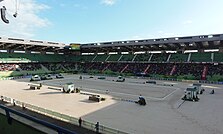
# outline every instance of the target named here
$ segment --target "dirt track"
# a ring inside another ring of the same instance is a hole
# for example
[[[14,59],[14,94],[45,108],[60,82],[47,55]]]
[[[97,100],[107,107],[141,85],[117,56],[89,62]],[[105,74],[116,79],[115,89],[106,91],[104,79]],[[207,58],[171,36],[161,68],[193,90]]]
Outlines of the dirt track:
[[[114,78],[110,77],[105,80],[98,80],[97,77],[89,79],[89,76],[85,76],[84,80],[79,80],[79,76],[75,75],[70,76],[65,76],[65,80],[56,80],[44,81],[45,87],[40,90],[28,90],[28,80],[26,79],[14,81],[0,81],[1,88],[0,91],[0,95],[4,95],[10,97],[39,106],[44,107],[76,117],[81,117],[92,122],[98,121],[102,124],[114,128],[120,129],[130,133],[141,134],[155,133],[160,134],[164,133],[167,134],[186,134],[190,133],[203,134],[223,134],[223,93],[222,86],[210,85],[213,87],[205,87],[205,91],[203,95],[200,95],[200,102],[185,102],[178,110],[177,107],[181,102],[181,97],[185,88],[191,84],[187,83],[179,83],[173,82],[173,87],[144,84],[145,80],[141,79],[128,79],[123,83],[119,83],[112,81]],[[75,82],[76,86],[82,87],[86,91],[96,92],[107,98],[106,102],[96,103],[88,102],[88,96],[77,94],[65,94],[60,92],[60,91],[48,89],[46,85],[52,85],[57,86],[70,81]],[[139,94],[142,94],[147,100],[148,105],[144,106],[140,106],[134,103],[122,101],[113,100],[112,97],[121,97],[133,100],[137,100]],[[210,96],[209,92],[214,88],[216,88],[216,94]],[[106,90],[109,90],[109,94],[104,94]],[[162,81],[156,81],[161,84],[165,82]]]

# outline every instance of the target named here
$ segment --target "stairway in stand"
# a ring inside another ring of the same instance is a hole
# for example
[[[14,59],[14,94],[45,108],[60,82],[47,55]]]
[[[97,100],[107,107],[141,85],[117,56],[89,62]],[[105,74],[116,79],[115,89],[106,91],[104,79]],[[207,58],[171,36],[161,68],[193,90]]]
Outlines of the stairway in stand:
[[[127,69],[129,65],[127,64],[121,71],[120,73],[122,73]]]
[[[144,74],[148,73],[148,68],[149,70],[150,66],[149,64],[144,71]]]
[[[110,62],[102,71],[103,72],[110,66]]]
[[[202,73],[202,78],[200,79],[205,80],[206,80],[207,73],[208,69],[207,65],[205,65]]]
[[[94,63],[93,63],[86,69],[89,70],[94,66]]]
[[[170,76],[172,76],[176,70],[176,65],[174,65],[170,73]]]

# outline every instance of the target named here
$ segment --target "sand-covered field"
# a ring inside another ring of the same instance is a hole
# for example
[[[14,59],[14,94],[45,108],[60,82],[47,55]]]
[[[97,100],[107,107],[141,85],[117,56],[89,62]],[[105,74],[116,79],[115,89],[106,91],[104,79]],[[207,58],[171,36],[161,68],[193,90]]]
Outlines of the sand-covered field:
[[[187,133],[196,134],[223,134],[223,86],[219,85],[202,85],[205,90],[204,94],[199,95],[200,101],[198,102],[186,102],[179,106],[182,102],[181,98],[184,93],[185,88],[191,85],[190,83],[169,82],[161,81],[157,81],[158,85],[146,84],[144,79],[132,79],[128,78],[125,82],[115,82],[116,77],[108,77],[104,80],[99,80],[97,76],[90,78],[86,74],[82,80],[79,79],[79,75],[65,75],[65,79],[56,79],[45,81],[41,81],[44,86],[39,90],[30,90],[28,84],[30,83],[29,79],[9,80],[0,81],[0,95],[14,98],[21,101],[69,115],[77,118],[81,116],[84,119],[93,122],[99,121],[102,124],[112,128],[123,130],[130,133],[139,134],[189,134]],[[107,100],[99,103],[89,101],[87,95],[73,93],[69,95],[58,90],[48,89],[49,86],[60,86],[68,82],[74,82],[76,87],[81,87],[83,92],[87,92],[99,94]],[[146,98],[147,104],[146,106],[140,106],[137,104],[131,102],[115,100],[121,98],[133,100],[137,100],[139,95],[140,93]],[[215,89],[215,94],[209,94],[212,89]],[[174,86],[162,86],[162,84],[171,84]]]

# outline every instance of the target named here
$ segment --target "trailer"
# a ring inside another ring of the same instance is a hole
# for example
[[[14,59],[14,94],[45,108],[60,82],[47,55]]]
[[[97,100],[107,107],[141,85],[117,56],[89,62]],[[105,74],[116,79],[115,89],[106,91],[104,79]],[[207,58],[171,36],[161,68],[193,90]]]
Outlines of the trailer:
[[[100,97],[100,95],[96,95],[92,94],[89,96],[89,100],[97,102],[104,101],[105,101],[105,98]]]
[[[155,81],[150,80],[146,81],[146,83],[151,84],[156,84],[156,81]]]
[[[33,84],[29,84],[30,88],[30,89],[37,90],[35,89],[40,89],[42,87],[42,83],[35,83],[37,84],[31,83]]]
[[[74,93],[75,92],[75,88],[74,83],[67,83],[63,85],[63,87],[62,91],[66,93]]]

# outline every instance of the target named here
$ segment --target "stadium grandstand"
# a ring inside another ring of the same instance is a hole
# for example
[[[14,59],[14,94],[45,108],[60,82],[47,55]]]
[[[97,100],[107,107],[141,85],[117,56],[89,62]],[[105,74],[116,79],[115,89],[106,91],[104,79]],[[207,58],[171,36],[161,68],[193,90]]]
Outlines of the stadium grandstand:
[[[209,35],[155,39],[137,40],[94,43],[84,44],[72,43],[68,44],[43,41],[0,37],[0,66],[1,92],[0,118],[4,124],[0,127],[0,131],[15,133],[17,132],[22,133],[26,131],[29,133],[63,133],[70,134],[81,133],[86,133],[90,134],[100,130],[101,133],[110,134],[148,133],[141,129],[147,128],[147,126],[139,127],[143,124],[148,124],[149,121],[154,121],[148,115],[148,111],[157,113],[157,123],[162,127],[170,128],[169,134],[176,128],[182,127],[177,132],[185,131],[185,125],[176,125],[188,120],[183,118],[181,114],[177,115],[173,115],[177,110],[186,100],[181,100],[181,96],[185,93],[185,87],[193,84],[197,85],[206,84],[218,84],[219,87],[204,85],[206,92],[202,99],[205,100],[205,108],[201,105],[184,105],[188,111],[193,111],[195,106],[201,112],[206,111],[206,115],[211,112],[206,110],[216,109],[216,107],[211,108],[213,100],[206,102],[205,97],[211,96],[206,93],[214,88],[221,89],[223,82],[223,34],[217,34],[215,35]],[[143,104],[135,100],[141,92],[145,96],[144,103],[144,109],[134,107],[134,105]],[[69,86],[75,87],[75,93],[72,95],[65,95],[65,88]],[[129,125],[124,123],[127,117],[130,120],[138,120],[139,125],[135,126],[135,122]],[[209,119],[218,120],[222,112],[216,112],[215,117],[210,116]],[[164,122],[163,118],[169,116],[174,123]],[[192,124],[191,131],[198,130],[204,130],[198,128]],[[103,97],[103,102],[99,103],[90,102],[95,99],[99,102]],[[79,121],[83,116],[83,121],[82,128]],[[218,106],[216,111],[220,111],[222,106]],[[222,97],[222,96],[216,96],[215,101]],[[42,90],[32,91],[33,88]],[[149,101],[149,105],[145,106],[147,101]],[[32,123],[25,121],[23,119],[31,121]],[[36,122],[39,125],[31,125]],[[172,124],[172,128],[166,125]],[[169,83],[165,80],[171,80]],[[210,132],[209,129],[204,132]],[[30,86],[27,90],[27,85]],[[125,112],[129,110],[132,112]]]
[[[115,75],[143,76],[165,78],[197,80],[218,81],[223,81],[223,77],[221,76],[223,73],[223,34],[217,34],[213,35],[205,35],[185,37],[164,38],[156,39],[135,40],[93,43],[83,44],[71,43],[69,46],[62,43],[49,42],[45,41],[10,38],[6,38],[0,37],[0,77],[3,78],[7,77],[24,76],[35,74],[49,73],[68,72],[94,73]]]

